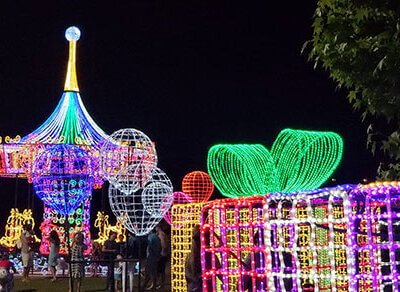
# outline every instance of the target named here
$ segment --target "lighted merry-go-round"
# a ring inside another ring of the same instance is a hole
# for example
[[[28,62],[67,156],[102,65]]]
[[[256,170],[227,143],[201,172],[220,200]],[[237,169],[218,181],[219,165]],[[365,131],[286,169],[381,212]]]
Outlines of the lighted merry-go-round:
[[[171,291],[186,291],[185,263],[192,246],[192,232],[198,226],[200,230],[200,260],[203,291],[400,291],[400,182],[379,182],[366,185],[340,185],[335,187],[321,188],[337,168],[342,157],[343,141],[337,133],[288,129],[281,131],[270,149],[260,144],[219,144],[210,148],[207,159],[207,171],[191,171],[183,178],[181,190],[177,190],[166,173],[158,167],[156,144],[145,133],[133,128],[120,129],[109,136],[95,123],[84,106],[79,90],[76,71],[76,51],[80,33],[77,27],[69,27],[65,35],[69,45],[69,56],[64,91],[55,110],[43,124],[31,133],[22,137],[6,137],[0,147],[0,176],[6,178],[24,178],[33,185],[36,195],[43,201],[43,220],[40,224],[40,234],[34,238],[40,243],[40,252],[35,258],[36,270],[46,270],[46,259],[42,256],[49,253],[48,235],[54,229],[61,239],[60,254],[68,254],[72,236],[79,231],[85,233],[86,255],[91,253],[91,238],[102,244],[113,230],[125,239],[128,232],[138,236],[145,236],[164,219],[171,225]],[[13,250],[25,224],[35,224],[31,210],[12,208],[0,244]],[[105,181],[109,183],[108,194],[109,202],[116,224],[111,226],[109,214],[99,211],[93,225],[99,230],[97,237],[90,234],[90,209],[93,189],[102,188]],[[215,188],[226,198],[209,201]],[[18,257],[13,262],[18,266]]]

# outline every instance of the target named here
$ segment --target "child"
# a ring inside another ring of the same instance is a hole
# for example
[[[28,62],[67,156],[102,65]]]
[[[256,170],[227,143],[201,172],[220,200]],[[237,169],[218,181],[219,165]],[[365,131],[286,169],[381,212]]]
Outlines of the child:
[[[4,253],[1,258],[0,263],[0,291],[9,292],[9,291],[13,291],[14,285],[14,280],[13,273],[9,272],[11,268],[15,274],[16,270],[14,266],[8,258],[8,254]]]
[[[122,268],[124,263],[122,262],[116,262],[114,270],[114,275],[115,287],[115,291],[119,291],[119,285],[122,281]],[[121,255],[117,255],[116,258],[117,260],[121,260],[123,258]]]

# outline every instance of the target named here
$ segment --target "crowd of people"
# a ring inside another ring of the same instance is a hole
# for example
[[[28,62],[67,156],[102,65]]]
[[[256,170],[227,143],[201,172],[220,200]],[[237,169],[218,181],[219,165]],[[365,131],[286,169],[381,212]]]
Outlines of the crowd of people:
[[[77,232],[73,234],[70,249],[71,264],[69,273],[70,279],[69,284],[73,291],[81,291],[81,282],[84,277],[87,270],[91,272],[90,276],[95,277],[99,276],[101,270],[101,266],[107,266],[107,285],[106,290],[120,291],[122,284],[122,274],[125,269],[132,270],[141,277],[142,289],[146,291],[155,290],[162,288],[165,282],[165,269],[170,256],[170,238],[160,224],[146,237],[137,237],[130,234],[125,242],[123,235],[114,232],[110,232],[108,240],[105,241],[103,245],[94,241],[91,242],[90,254],[86,256],[84,253],[87,249],[85,242],[84,232]],[[24,226],[21,236],[17,241],[16,247],[20,252],[23,266],[22,281],[27,282],[33,267],[34,246],[35,242],[34,237],[34,233],[30,224]],[[52,283],[57,280],[57,268],[60,268],[60,247],[61,241],[57,232],[53,230],[46,239],[49,241],[50,249],[47,262]],[[13,284],[13,275],[12,271],[16,273],[15,268],[9,259],[7,252],[3,252],[0,261],[0,287],[6,287],[1,282],[9,282],[10,288]],[[143,267],[139,270],[137,263],[140,258]],[[89,266],[86,270],[85,266]],[[1,274],[3,270],[4,275]]]

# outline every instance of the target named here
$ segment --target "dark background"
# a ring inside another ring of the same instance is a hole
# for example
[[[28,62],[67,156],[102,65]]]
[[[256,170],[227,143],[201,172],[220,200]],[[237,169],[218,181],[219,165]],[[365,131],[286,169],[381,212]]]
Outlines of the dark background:
[[[143,1],[89,1],[40,2],[36,1],[4,1],[0,10],[0,136],[27,135],[43,123],[52,113],[62,94],[65,76],[68,46],[63,33],[68,26],[77,25],[83,33],[78,43],[77,66],[79,85],[83,102],[96,123],[108,134],[118,129],[131,127],[144,131],[156,144],[160,166],[172,180],[176,191],[180,190],[183,176],[193,170],[206,170],[207,149],[217,143],[260,143],[270,148],[278,133],[285,128],[335,131],[344,138],[344,154],[341,164],[333,176],[336,180],[333,184],[358,183],[364,178],[374,180],[377,163],[366,149],[365,144],[367,123],[361,124],[360,113],[354,112],[345,97],[346,92],[339,90],[320,67],[315,70],[301,50],[303,43],[312,37],[312,16],[316,6],[316,1],[244,1],[237,3],[230,1]],[[0,231],[4,230],[5,221],[14,202],[16,184],[14,179],[0,179]],[[27,182],[19,179],[17,207],[22,209],[30,205],[33,197],[37,227],[40,223],[43,209],[41,201],[29,191]],[[93,196],[92,219],[103,205],[109,213],[108,200],[102,201],[102,191],[95,191]],[[221,197],[216,190],[212,198]]]

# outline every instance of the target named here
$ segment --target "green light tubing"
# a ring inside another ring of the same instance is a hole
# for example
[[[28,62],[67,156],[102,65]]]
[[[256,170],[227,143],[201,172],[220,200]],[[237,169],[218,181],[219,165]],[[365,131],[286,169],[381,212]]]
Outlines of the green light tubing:
[[[207,163],[208,171],[216,187],[226,197],[235,197],[257,195],[263,195],[268,193],[281,192],[285,193],[318,188],[331,176],[339,164],[343,153],[343,140],[338,134],[331,132],[308,131],[300,130],[286,129],[281,131],[272,146],[271,152],[260,144],[233,144],[217,145],[211,147],[208,153]]]

